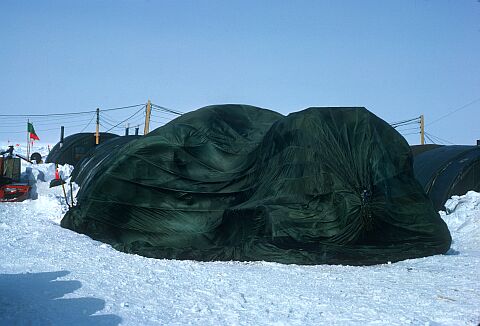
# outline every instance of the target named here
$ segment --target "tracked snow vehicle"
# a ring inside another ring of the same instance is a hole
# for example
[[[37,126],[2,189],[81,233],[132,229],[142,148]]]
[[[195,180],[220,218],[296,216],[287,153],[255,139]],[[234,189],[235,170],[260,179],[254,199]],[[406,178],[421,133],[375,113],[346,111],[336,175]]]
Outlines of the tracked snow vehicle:
[[[28,183],[24,183],[20,182],[20,175],[21,165],[20,158],[30,162],[29,160],[17,154],[13,154],[13,146],[9,146],[8,150],[0,151],[0,202],[19,202],[28,198],[31,187]]]

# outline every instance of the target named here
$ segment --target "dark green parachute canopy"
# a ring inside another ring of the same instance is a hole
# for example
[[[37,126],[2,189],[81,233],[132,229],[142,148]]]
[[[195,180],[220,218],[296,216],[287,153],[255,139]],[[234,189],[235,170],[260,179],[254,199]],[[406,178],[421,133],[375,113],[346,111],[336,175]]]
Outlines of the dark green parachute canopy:
[[[95,133],[78,133],[65,137],[63,143],[60,142],[55,145],[49,153],[46,159],[46,163],[51,163],[76,165],[91,149],[95,147]],[[115,134],[102,132],[99,135],[100,144],[109,139],[120,136]]]
[[[480,146],[455,145],[447,146],[442,146],[436,145],[436,147],[432,146],[421,152],[414,156],[414,171],[416,177],[433,203],[435,210],[445,210],[444,205],[448,199],[455,195],[463,195],[470,190],[480,191]]]
[[[285,117],[272,111],[244,105],[221,105],[207,107],[185,114],[139,139],[130,142],[112,153],[111,157],[95,167],[91,178],[85,181],[78,194],[78,205],[69,210],[60,225],[112,245],[116,249],[149,257],[206,261],[223,260],[260,260],[300,264],[340,264],[365,265],[445,253],[452,242],[449,231],[413,175],[411,152],[407,143],[393,128],[364,108],[310,108]]]
[[[80,161],[76,163],[75,168],[71,175],[71,180],[81,186],[83,186],[84,181],[93,178],[104,169],[108,167],[105,161],[114,157],[113,152],[121,149],[126,144],[143,136],[133,135],[128,135],[126,136],[122,136],[109,139],[90,149],[84,157]]]

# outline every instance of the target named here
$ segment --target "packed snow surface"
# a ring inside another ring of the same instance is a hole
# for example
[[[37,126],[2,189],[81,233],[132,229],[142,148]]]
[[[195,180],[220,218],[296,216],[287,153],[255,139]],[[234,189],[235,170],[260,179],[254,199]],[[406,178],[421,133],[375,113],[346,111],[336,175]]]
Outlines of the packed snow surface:
[[[35,183],[37,199],[16,203],[0,203],[0,325],[159,325],[182,324],[209,325],[474,325],[480,323],[480,194],[473,192],[454,197],[446,203],[447,213],[440,212],[452,232],[453,244],[448,254],[381,265],[362,267],[321,265],[317,266],[301,266],[262,262],[200,262],[152,259],[119,252],[107,245],[60,227],[59,223],[67,207],[62,187],[49,188],[49,182],[55,175],[55,166],[46,164],[35,165],[23,164],[23,178]],[[67,178],[72,168],[67,166],[60,169],[62,176]]]

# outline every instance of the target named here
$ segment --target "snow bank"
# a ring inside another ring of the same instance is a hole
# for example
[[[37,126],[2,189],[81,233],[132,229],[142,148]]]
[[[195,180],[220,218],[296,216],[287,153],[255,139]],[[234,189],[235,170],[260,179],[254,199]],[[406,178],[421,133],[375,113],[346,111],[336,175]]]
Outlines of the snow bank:
[[[469,191],[468,193],[462,196],[454,196],[446,202],[445,206],[446,210],[439,213],[447,224],[452,235],[453,240],[452,247],[451,245],[453,251],[459,251],[467,249],[472,250],[480,250],[480,193]]]
[[[39,164],[29,164],[27,161],[26,164],[22,165],[22,178],[26,181],[36,181],[49,182],[55,178],[55,163]],[[74,168],[73,166],[66,164],[64,165],[59,165],[58,168],[59,176],[65,181],[71,174]]]
[[[47,164],[31,164],[26,162],[22,164],[21,182],[28,183],[31,187],[30,194],[29,198],[35,200],[39,199],[38,192],[39,183],[44,183],[49,185],[51,180],[55,179],[55,164],[51,163]],[[58,166],[59,177],[67,182],[74,167],[67,164],[62,166]],[[46,185],[43,185],[42,188],[46,188]]]

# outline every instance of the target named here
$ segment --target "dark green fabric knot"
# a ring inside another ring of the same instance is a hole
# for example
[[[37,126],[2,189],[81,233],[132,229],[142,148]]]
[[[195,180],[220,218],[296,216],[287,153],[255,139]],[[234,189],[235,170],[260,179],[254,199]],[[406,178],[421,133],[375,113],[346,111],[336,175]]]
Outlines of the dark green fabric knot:
[[[372,191],[366,188],[364,188],[361,192],[361,218],[362,224],[366,230],[371,230],[372,228],[373,220],[371,208],[372,196]]]

